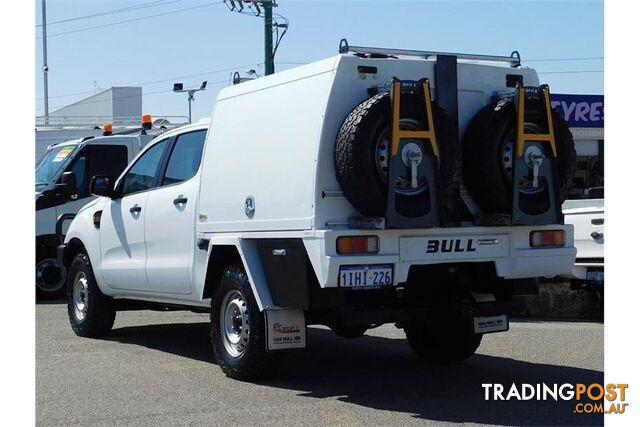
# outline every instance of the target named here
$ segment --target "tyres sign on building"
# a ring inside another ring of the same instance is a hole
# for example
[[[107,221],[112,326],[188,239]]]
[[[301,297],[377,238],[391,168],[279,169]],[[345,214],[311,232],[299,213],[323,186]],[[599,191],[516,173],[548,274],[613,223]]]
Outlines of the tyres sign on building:
[[[551,99],[551,105],[568,123],[576,142],[576,148],[580,154],[579,142],[586,140],[596,141],[604,139],[604,95],[598,95],[552,94]]]
[[[604,110],[604,95],[566,94],[551,94],[551,105],[564,119],[568,124],[574,139],[577,156],[577,172],[574,181],[574,187],[571,191],[570,197],[580,198],[584,197],[584,190],[594,187],[599,187],[604,185]]]
[[[604,128],[604,95],[573,95],[557,94],[552,96],[551,101],[552,107],[556,109],[563,117],[570,127],[579,127]]]

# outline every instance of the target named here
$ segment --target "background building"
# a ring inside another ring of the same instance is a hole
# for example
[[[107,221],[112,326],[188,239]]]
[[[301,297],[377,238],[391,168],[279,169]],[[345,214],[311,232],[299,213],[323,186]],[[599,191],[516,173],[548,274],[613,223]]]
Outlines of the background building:
[[[113,124],[113,131],[117,132],[129,128],[140,127],[142,112],[142,87],[112,87],[51,112],[47,123],[43,116],[36,117],[36,161],[49,145],[72,139],[102,135],[102,128],[105,123]],[[186,117],[180,116],[160,116],[152,115],[154,120],[154,126],[163,126],[169,128],[186,123]]]
[[[604,95],[585,95],[551,94],[551,104],[563,117],[567,121],[574,138],[577,156],[577,171],[574,180],[574,186],[570,193],[569,198],[585,198],[587,188],[604,187]]]
[[[116,125],[126,125],[132,122],[139,122],[142,112],[142,87],[112,87],[108,89],[76,102],[58,109],[50,113],[49,124],[68,125],[89,125],[100,126],[106,122]]]

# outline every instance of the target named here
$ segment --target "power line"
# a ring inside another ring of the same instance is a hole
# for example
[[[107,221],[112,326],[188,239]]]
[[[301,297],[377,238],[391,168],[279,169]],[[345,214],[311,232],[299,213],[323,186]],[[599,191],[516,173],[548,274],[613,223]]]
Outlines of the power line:
[[[570,61],[593,60],[603,60],[605,57],[584,57],[580,58],[570,58],[536,59],[522,59],[522,62],[555,62]],[[308,64],[308,62],[284,61],[278,61],[277,64],[288,65],[301,65]]]
[[[538,74],[571,74],[590,73],[602,73],[605,71],[603,70],[570,70],[568,71],[550,71],[538,72]]]
[[[53,25],[98,17],[103,16],[114,14],[121,13],[154,7],[161,6],[165,6],[170,4],[180,2],[184,0],[155,0],[153,1],[137,5],[106,11],[82,16],[74,17],[56,21],[48,22],[47,23],[48,26]],[[42,27],[42,24],[37,24],[36,27]]]
[[[217,73],[233,71],[244,68],[254,66],[260,66],[261,64],[257,63],[253,63],[226,68],[199,73],[187,75],[177,76],[166,78],[159,80],[150,81],[121,85],[122,86],[138,86],[151,85],[165,82],[177,79],[183,79],[207,75],[217,74]],[[85,91],[81,92],[77,92],[73,93],[51,96],[48,98],[60,98],[86,94],[93,94],[96,92],[90,91]],[[36,100],[40,100],[43,98],[36,98]]]
[[[594,60],[602,60],[605,58],[603,57],[579,57],[577,58],[565,58],[543,59],[522,59],[523,62],[550,62],[571,61]]]
[[[216,5],[223,4],[223,1],[216,1],[216,2],[185,8],[172,10],[172,11],[165,12],[152,15],[148,15],[141,17],[124,20],[116,22],[88,27],[62,32],[52,34],[48,35],[48,38],[80,32],[101,28],[103,28],[117,25],[145,20],[176,13],[212,6]],[[37,37],[37,39],[41,39],[43,37]]]
[[[125,99],[132,98],[140,96],[141,95],[137,94],[133,95],[126,95],[116,96],[109,99],[103,99],[83,102],[83,101],[76,102],[83,105],[100,103],[105,102],[111,102],[115,100]],[[173,89],[167,89],[165,90],[161,90],[141,93],[142,97],[143,96],[153,95],[162,93],[173,92]],[[215,85],[230,82],[226,79],[224,80],[220,80],[209,83],[209,85]],[[55,109],[62,108],[68,105],[60,105],[51,108]]]

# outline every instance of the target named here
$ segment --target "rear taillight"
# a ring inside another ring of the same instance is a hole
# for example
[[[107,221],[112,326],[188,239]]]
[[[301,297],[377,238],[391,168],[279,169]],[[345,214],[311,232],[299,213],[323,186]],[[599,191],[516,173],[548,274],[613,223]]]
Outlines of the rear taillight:
[[[348,254],[371,253],[377,253],[379,250],[379,240],[377,236],[342,236],[337,239],[337,250],[338,254]]]
[[[565,245],[565,234],[563,230],[549,230],[547,231],[532,231],[530,234],[530,247],[561,247]]]

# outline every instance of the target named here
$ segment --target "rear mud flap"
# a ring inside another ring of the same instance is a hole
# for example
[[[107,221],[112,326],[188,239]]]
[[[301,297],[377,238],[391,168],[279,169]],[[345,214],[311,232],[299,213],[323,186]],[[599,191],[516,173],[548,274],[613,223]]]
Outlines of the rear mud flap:
[[[499,316],[481,317],[473,317],[474,328],[474,332],[478,334],[485,334],[499,332],[505,332],[509,330],[509,321],[507,315],[497,315]]]
[[[303,310],[265,310],[266,343],[267,351],[275,351],[297,349],[301,349],[306,347],[306,326],[304,312]]]

